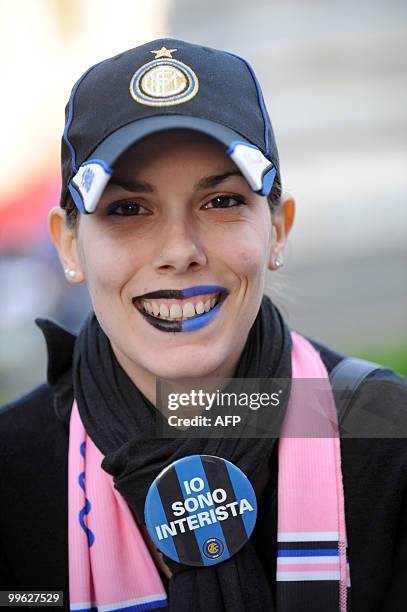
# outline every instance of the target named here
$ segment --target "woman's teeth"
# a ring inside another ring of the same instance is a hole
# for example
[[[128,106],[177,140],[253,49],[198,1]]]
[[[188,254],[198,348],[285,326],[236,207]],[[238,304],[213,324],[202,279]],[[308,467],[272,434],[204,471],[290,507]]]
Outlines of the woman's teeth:
[[[177,320],[191,318],[209,311],[217,304],[217,298],[212,298],[205,301],[198,301],[195,305],[191,302],[187,302],[183,304],[173,303],[168,307],[167,304],[150,301],[142,300],[142,307],[147,313],[163,319],[172,320]]]

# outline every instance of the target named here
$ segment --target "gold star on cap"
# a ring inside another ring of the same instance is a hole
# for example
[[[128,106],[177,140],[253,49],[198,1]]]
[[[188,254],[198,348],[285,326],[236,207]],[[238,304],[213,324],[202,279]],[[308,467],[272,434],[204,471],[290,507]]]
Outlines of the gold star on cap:
[[[171,54],[176,51],[178,50],[176,49],[168,49],[164,46],[159,50],[153,50],[149,52],[155,54],[156,54],[155,59],[158,59],[163,57],[167,57],[172,59],[172,55]]]

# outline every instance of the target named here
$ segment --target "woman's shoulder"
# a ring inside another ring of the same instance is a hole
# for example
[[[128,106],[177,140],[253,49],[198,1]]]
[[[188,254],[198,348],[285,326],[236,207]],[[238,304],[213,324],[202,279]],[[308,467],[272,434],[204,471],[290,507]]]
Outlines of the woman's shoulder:
[[[336,351],[314,340],[308,339],[318,352],[330,376],[336,399],[347,395],[347,407],[345,417],[343,421],[343,428],[348,437],[359,437],[388,439],[393,438],[404,439],[407,435],[407,378],[392,369],[382,365],[359,360]],[[340,367],[342,376],[333,377]]]
[[[342,362],[345,360],[360,360],[351,355],[347,355],[344,353],[333,349],[313,339],[307,337],[307,339],[318,352],[329,374]],[[366,380],[382,380],[395,384],[396,388],[398,385],[402,390],[406,391],[407,378],[389,367],[379,364],[372,364],[372,367],[366,376]]]
[[[53,390],[44,382],[29,392],[6,404],[0,407],[0,438],[1,442],[0,447],[3,449],[10,444],[15,445],[17,441],[21,443],[28,439],[37,431],[41,431],[44,427],[52,409],[53,401]]]
[[[0,407],[0,448],[4,449],[12,445],[16,446],[18,440],[22,445],[25,440],[29,441],[41,435],[45,435],[54,425],[55,420],[67,423],[73,396],[72,385],[72,365],[73,349],[76,336],[51,319],[38,318],[34,321],[43,334],[47,349],[48,360],[46,381],[14,400]]]
[[[48,384],[45,381],[28,392],[19,396],[19,397],[1,406],[0,407],[0,423],[10,425],[14,422],[37,417],[40,412],[52,401],[53,393]]]
[[[305,338],[311,343],[314,348],[319,354],[329,374],[333,368],[340,362],[347,358],[345,354],[335,350],[311,338],[307,337]]]

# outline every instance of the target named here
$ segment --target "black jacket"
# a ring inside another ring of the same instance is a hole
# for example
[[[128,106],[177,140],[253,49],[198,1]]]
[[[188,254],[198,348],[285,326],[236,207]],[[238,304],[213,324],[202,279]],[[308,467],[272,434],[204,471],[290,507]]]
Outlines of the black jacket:
[[[47,384],[42,384],[30,393],[3,407],[0,414],[0,590],[62,590],[64,594],[64,609],[69,611],[67,490],[69,419],[73,396],[72,383],[72,352],[76,337],[51,321],[39,320],[48,348]],[[351,571],[351,612],[399,612],[407,610],[407,443],[405,438],[387,439],[341,439],[341,448],[349,558]],[[272,456],[271,478],[259,506],[259,519],[253,536],[256,548],[266,570],[272,578],[275,574],[276,543],[262,535],[267,522],[267,534],[272,524],[276,533],[277,453]],[[397,418],[407,413],[407,381],[388,369],[371,373],[368,378],[382,381],[373,393],[366,393],[363,402],[376,406],[391,415],[396,408]],[[313,342],[328,370],[332,369],[344,356]]]

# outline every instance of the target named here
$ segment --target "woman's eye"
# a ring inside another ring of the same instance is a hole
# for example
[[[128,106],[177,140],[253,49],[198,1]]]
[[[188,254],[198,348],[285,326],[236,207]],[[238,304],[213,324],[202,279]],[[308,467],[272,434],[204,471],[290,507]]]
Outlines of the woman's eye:
[[[140,204],[136,202],[130,201],[125,201],[121,202],[115,203],[108,207],[107,212],[108,215],[129,216],[137,216],[149,214],[149,211]]]
[[[229,208],[237,206],[246,204],[246,203],[243,197],[235,195],[234,196],[226,195],[219,195],[212,199],[212,200],[203,206],[207,209],[218,208]]]

